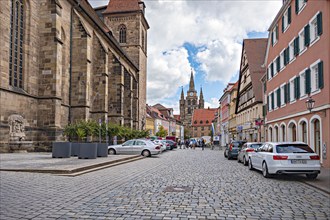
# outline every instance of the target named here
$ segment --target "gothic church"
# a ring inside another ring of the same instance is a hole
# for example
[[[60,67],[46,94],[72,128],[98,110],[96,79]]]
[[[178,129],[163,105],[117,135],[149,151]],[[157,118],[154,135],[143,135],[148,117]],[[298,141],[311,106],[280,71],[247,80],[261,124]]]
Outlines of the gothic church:
[[[187,95],[185,99],[184,94],[183,88],[182,87],[180,102],[179,100],[180,108],[180,119],[188,130],[191,130],[191,122],[193,113],[195,109],[204,109],[204,101],[202,87],[200,90],[200,94],[198,99],[197,92],[195,89],[194,78],[193,72],[191,70],[191,74],[189,86],[189,90],[187,91]]]
[[[0,65],[0,152],[6,152],[16,150],[32,150],[36,147],[50,146],[52,141],[63,141],[63,128],[70,123],[79,120],[99,120],[111,122],[137,129],[144,129],[146,116],[147,33],[149,26],[145,16],[145,4],[140,0],[111,0],[108,5],[95,9],[85,0],[6,0],[0,2],[0,40],[1,44]]]

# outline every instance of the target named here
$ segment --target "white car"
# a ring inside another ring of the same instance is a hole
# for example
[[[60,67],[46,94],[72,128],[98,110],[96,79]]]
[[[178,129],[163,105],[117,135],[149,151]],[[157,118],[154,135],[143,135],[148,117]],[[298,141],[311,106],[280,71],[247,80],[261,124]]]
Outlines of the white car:
[[[275,143],[271,142],[268,142],[257,148],[255,153],[250,154],[249,159],[248,165],[250,170],[255,169],[262,171],[263,176],[267,178],[271,176],[271,174],[306,174],[307,178],[312,179],[316,179],[320,171],[320,157],[306,144],[302,142],[279,142]]]
[[[157,140],[152,141],[157,144],[161,145],[161,150],[162,152],[166,150],[169,150],[170,149],[170,145],[165,141],[167,140],[161,140],[157,139]]]
[[[147,157],[151,156],[152,155],[156,155],[160,153],[161,151],[160,146],[156,144],[149,140],[139,139],[132,139],[134,140],[129,140],[124,143],[120,145],[112,145],[108,146],[108,154],[112,155],[117,154],[132,154],[141,155]]]

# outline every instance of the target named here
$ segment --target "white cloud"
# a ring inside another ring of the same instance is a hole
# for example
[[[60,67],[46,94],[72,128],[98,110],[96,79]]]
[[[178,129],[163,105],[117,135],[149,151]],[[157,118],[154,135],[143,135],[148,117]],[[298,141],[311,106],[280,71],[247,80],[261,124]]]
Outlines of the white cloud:
[[[210,107],[208,108],[218,108],[219,106],[219,102],[218,100],[220,99],[216,98],[213,98],[215,97],[211,98],[208,102],[207,100],[204,104],[204,107],[206,108]]]

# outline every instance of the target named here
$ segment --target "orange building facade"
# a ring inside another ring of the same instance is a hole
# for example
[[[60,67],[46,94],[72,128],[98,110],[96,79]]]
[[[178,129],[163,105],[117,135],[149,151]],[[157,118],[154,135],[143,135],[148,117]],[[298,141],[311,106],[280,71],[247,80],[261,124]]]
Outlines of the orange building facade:
[[[265,129],[267,141],[301,141],[307,143],[315,152],[319,154],[322,166],[330,168],[330,76],[329,72],[330,50],[329,28],[330,14],[330,1],[319,1],[287,0],[283,5],[270,27],[267,51],[264,64],[267,69],[266,76],[266,86],[265,99],[267,102],[266,129]],[[306,101],[311,99],[316,102],[310,112],[307,108]]]

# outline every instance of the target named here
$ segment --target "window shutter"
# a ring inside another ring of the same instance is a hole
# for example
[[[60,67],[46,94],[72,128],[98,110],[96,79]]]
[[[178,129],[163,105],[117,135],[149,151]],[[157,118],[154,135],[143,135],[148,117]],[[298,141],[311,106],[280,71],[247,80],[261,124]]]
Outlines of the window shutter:
[[[294,41],[294,54],[296,57],[299,53],[299,48],[300,50],[299,45],[299,36],[297,36],[297,37]]]
[[[288,45],[287,52],[287,65],[289,63],[290,59],[290,48]]]
[[[322,61],[318,63],[318,79],[319,89],[322,89],[324,87],[323,74],[323,61]]]
[[[269,68],[267,68],[266,75],[266,79],[268,82],[269,78]]]
[[[291,6],[289,6],[288,11],[288,24],[291,24]]]
[[[305,40],[304,38],[305,42],[304,41],[305,45],[306,46],[308,47],[310,43],[310,27],[308,23],[304,28],[304,34]]]
[[[322,12],[320,12],[317,16],[317,27],[318,35],[320,36],[321,35],[323,31],[322,24]]]
[[[271,77],[275,76],[274,75],[274,63],[271,63]]]
[[[310,94],[311,88],[311,73],[310,69],[307,69],[305,72],[305,92],[306,94]]]
[[[294,91],[294,99],[297,99],[298,96],[297,91],[297,78],[295,78],[294,81],[294,89],[293,87]]]
[[[276,40],[280,39],[279,38],[279,31],[278,33],[279,29],[278,31],[278,24],[276,27]]]
[[[300,0],[295,0],[295,11],[297,15],[299,11],[299,7],[298,2]]]
[[[281,92],[279,87],[277,90],[277,104],[279,108],[281,105]]]
[[[267,97],[267,104],[268,108],[267,108],[269,112],[270,109],[269,108],[270,104],[269,95]]]
[[[287,95],[286,93],[287,97],[287,102],[289,103],[291,99],[290,98],[290,81],[287,85]]]
[[[300,76],[298,76],[296,77],[297,85],[296,89],[297,93],[297,99],[300,98]]]
[[[274,46],[273,32],[272,30],[271,32],[271,38],[272,46]]]
[[[274,93],[271,93],[271,104],[273,110],[274,108]]]
[[[284,53],[284,66],[288,65],[287,64],[287,49],[285,49],[283,53]]]
[[[263,117],[267,116],[266,115],[267,107],[266,105],[263,105]]]
[[[284,94],[284,103],[285,105],[288,101],[287,96],[287,84],[285,84],[284,87],[284,92],[283,90]]]
[[[282,16],[282,34],[284,31],[284,16]]]
[[[276,64],[277,72],[281,71],[280,70],[280,57],[281,56],[277,57],[276,62]]]

